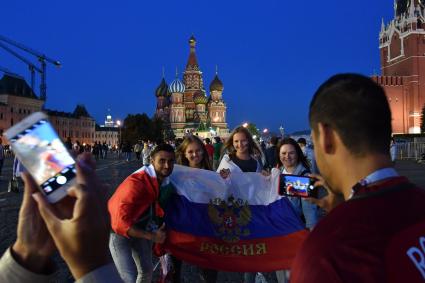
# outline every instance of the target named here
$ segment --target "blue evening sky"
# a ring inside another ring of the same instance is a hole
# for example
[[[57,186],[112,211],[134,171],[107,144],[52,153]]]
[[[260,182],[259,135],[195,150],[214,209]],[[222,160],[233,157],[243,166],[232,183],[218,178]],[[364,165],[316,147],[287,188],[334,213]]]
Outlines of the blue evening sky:
[[[134,0],[108,1],[61,1],[47,0],[39,1],[28,0],[24,1],[5,1],[2,5],[2,15],[0,19],[0,34],[18,41],[62,62],[63,68],[57,69],[49,64],[47,74],[47,108],[70,112],[74,110],[77,103],[82,103],[98,123],[103,123],[109,108],[114,119],[123,119],[126,115],[145,112],[152,117],[156,106],[154,92],[162,77],[162,68],[165,67],[165,76],[168,84],[174,79],[176,66],[181,71],[185,67],[189,52],[188,40],[193,32],[197,40],[197,55],[207,91],[218,64],[219,76],[224,85],[223,97],[228,107],[228,123],[232,128],[246,121],[255,123],[260,128],[267,128],[278,133],[278,127],[282,124],[287,132],[308,129],[308,105],[315,90],[327,77],[340,72],[356,72],[369,75],[380,71],[378,39],[382,16],[387,23],[393,16],[393,0],[321,1],[252,1],[195,0],[187,1],[138,1]],[[26,65],[0,48],[0,65],[24,76],[29,83],[29,72]],[[29,59],[34,59],[29,55],[24,55]],[[37,84],[36,93],[40,94]]]

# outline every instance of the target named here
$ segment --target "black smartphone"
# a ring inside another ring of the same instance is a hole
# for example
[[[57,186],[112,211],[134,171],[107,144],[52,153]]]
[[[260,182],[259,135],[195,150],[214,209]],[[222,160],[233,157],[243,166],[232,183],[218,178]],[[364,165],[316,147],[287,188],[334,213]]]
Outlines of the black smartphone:
[[[306,197],[304,198],[310,197],[317,198],[318,193],[317,192],[317,188],[314,187],[314,183],[316,182],[316,179],[312,177],[286,174],[280,174],[279,190],[279,194],[281,195],[295,197]]]

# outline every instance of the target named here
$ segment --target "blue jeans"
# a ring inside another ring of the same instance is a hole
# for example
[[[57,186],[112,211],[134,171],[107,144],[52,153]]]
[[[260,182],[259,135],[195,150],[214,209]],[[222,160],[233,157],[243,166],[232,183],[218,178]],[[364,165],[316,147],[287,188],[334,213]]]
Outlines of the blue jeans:
[[[131,152],[126,152],[125,155],[126,161],[131,161]]]
[[[288,198],[295,210],[300,218],[303,214],[306,221],[306,227],[310,230],[315,226],[318,221],[318,209],[317,205],[311,203],[302,198],[298,197],[288,197]]]
[[[256,275],[258,273],[254,272],[245,272],[244,275],[244,283],[255,283]]]
[[[115,264],[122,279],[125,283],[147,283],[152,281],[153,268],[152,259],[152,242],[146,239],[127,238],[117,234],[111,233],[109,244],[110,251]]]

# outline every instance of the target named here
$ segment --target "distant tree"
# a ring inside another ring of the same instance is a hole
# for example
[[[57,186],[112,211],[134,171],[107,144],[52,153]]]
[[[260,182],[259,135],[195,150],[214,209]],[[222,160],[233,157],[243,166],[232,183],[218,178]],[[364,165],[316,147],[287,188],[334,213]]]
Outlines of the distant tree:
[[[255,136],[254,135],[258,137],[260,137],[260,131],[259,133],[258,129],[255,124],[251,123],[248,123],[247,130],[248,128],[248,130],[251,134],[251,135]]]
[[[156,142],[163,141],[164,141],[165,136],[168,135],[167,127],[164,126],[166,126],[162,120],[154,117],[151,122],[150,134],[150,138],[149,139]]]
[[[422,109],[421,126],[421,132],[424,133],[425,133],[425,103]]]
[[[124,123],[122,130],[122,142],[127,141],[134,145],[139,139],[145,140],[149,140],[156,141],[164,139],[164,124],[161,120],[156,118],[150,119],[147,114],[143,113],[144,114],[136,114],[134,115],[130,114],[125,118]]]

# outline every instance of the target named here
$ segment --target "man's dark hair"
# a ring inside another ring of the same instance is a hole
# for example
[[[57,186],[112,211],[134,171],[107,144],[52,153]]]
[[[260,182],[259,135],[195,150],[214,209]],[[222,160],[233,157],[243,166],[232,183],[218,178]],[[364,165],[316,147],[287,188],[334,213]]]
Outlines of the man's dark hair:
[[[300,144],[306,145],[307,144],[306,139],[301,137],[301,139],[300,137],[297,141],[298,144]]]
[[[212,141],[208,138],[206,138],[205,141],[206,144],[210,144],[211,142]]]
[[[277,145],[278,140],[279,140],[276,136],[272,136],[270,139],[270,144],[275,146],[276,145]]]
[[[171,153],[174,153],[174,148],[170,145],[165,143],[161,143],[154,147],[151,152],[150,155],[151,158],[155,158],[154,157],[158,152],[163,151]]]
[[[339,74],[332,77],[322,84],[316,92],[310,104],[309,117],[310,125],[317,133],[317,125],[320,123],[331,127],[338,133],[346,147],[355,155],[364,155],[371,152],[388,154],[391,135],[391,113],[384,89],[369,78],[362,75],[354,74]]]

